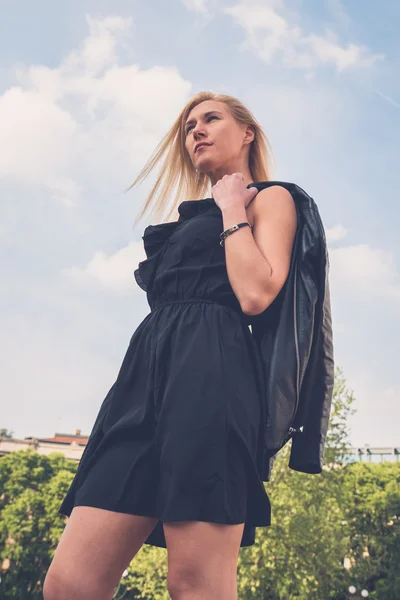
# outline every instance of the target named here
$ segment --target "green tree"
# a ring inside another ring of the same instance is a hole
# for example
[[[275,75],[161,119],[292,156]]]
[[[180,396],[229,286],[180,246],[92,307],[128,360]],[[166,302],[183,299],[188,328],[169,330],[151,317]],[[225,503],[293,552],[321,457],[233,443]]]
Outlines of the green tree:
[[[77,465],[65,459],[62,454],[56,453],[49,456],[41,455],[31,449],[9,453],[0,459],[0,564],[1,566],[0,597],[9,600],[42,600],[42,590],[43,582],[57,543],[65,524],[65,518],[56,513],[69,486]]]
[[[324,465],[329,468],[336,468],[345,463],[350,447],[350,434],[349,419],[356,411],[353,407],[355,400],[353,391],[349,390],[341,368],[337,367],[335,371],[335,377],[332,404],[324,456]]]
[[[370,600],[399,600],[400,594],[400,463],[385,462],[381,464],[360,462],[349,466],[346,470],[345,488],[347,499],[343,512],[345,527],[344,531],[347,547],[347,555],[352,565],[348,573],[347,585],[353,584],[358,589],[367,588]]]
[[[8,454],[0,459],[0,573],[0,598],[10,600],[43,600],[42,592],[44,580],[63,530],[67,522],[67,518],[59,514],[58,510],[76,471],[77,463],[67,459],[60,453],[53,453],[47,456],[41,455],[31,449]],[[169,596],[165,585],[167,565],[167,554],[165,549],[144,546],[128,569],[128,574],[121,583],[118,596],[123,596],[123,591],[129,591],[128,597],[139,600],[167,600]]]
[[[355,398],[347,388],[341,369],[336,368],[331,415],[325,450],[324,470],[320,475],[313,475],[296,472],[288,467],[291,446],[290,442],[279,452],[275,461],[270,481],[265,485],[272,504],[271,527],[258,529],[257,544],[241,552],[239,563],[239,588],[242,600],[309,600],[324,600],[337,597],[338,589],[344,589],[345,575],[343,560],[347,547],[342,532],[342,508],[345,495],[343,488],[345,458],[350,446],[347,419],[355,411],[351,408]]]
[[[13,436],[14,432],[9,430],[5,428],[0,428],[0,439],[2,438],[9,439],[13,439]]]
[[[271,500],[272,508],[271,527],[258,530],[257,544],[241,553],[239,585],[242,600],[305,600],[311,598],[318,600],[325,600],[335,597],[335,591],[345,575],[342,562],[346,549],[346,544],[341,532],[342,511],[338,500],[334,492],[336,472],[327,470],[318,476],[295,472],[287,467],[289,448],[286,448],[275,462],[273,474],[267,490]]]

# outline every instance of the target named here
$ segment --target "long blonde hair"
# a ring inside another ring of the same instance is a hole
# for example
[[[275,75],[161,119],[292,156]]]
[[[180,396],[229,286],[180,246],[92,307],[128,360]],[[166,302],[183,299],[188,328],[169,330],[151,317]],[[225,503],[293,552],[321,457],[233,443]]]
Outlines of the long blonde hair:
[[[244,104],[237,99],[229,95],[205,91],[198,93],[190,99],[184,107],[172,126],[155,149],[154,153],[134,181],[125,191],[129,191],[135,185],[146,178],[160,160],[166,154],[161,171],[142,208],[135,220],[135,225],[148,210],[158,189],[162,186],[151,213],[158,219],[162,213],[175,185],[176,189],[175,197],[170,210],[163,222],[167,221],[179,203],[186,199],[199,199],[206,193],[211,193],[210,180],[206,174],[198,172],[193,165],[185,146],[185,123],[190,112],[195,106],[206,100],[212,100],[224,102],[232,115],[239,124],[252,126],[255,136],[250,146],[249,157],[249,168],[253,181],[270,181],[270,161],[273,156],[269,141],[262,128],[250,111]]]

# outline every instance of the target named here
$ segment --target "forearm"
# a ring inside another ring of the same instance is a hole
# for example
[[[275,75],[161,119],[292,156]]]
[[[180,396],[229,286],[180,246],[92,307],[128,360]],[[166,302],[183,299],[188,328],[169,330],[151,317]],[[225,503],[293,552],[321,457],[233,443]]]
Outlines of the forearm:
[[[239,301],[243,311],[248,314],[256,314],[261,311],[261,306],[268,304],[266,299],[268,280],[272,272],[271,266],[259,249],[249,227],[243,227],[227,236],[224,242],[227,271],[230,283],[235,294]],[[243,206],[233,204],[222,210],[224,230],[239,222],[248,221],[246,210]]]

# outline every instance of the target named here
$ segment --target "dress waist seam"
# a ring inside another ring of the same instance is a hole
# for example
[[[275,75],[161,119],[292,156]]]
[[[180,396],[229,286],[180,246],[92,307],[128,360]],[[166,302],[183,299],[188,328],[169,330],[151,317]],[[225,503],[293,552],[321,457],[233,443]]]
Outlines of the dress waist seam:
[[[244,313],[240,310],[236,309],[229,305],[215,299],[206,298],[202,297],[194,297],[190,298],[170,300],[158,302],[154,304],[151,308],[151,312],[154,312],[160,308],[170,305],[179,304],[185,305],[194,303],[215,304],[228,309],[244,317]]]

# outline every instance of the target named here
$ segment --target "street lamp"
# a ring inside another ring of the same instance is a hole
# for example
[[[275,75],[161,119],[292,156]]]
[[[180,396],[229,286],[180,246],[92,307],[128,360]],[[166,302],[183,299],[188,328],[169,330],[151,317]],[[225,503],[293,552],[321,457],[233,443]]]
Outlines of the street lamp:
[[[362,598],[366,598],[370,595],[369,594],[368,590],[364,589],[362,589],[360,593]],[[356,587],[352,585],[350,586],[349,586],[348,590],[351,595],[354,595],[357,591]]]

